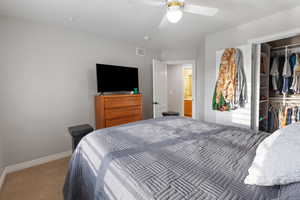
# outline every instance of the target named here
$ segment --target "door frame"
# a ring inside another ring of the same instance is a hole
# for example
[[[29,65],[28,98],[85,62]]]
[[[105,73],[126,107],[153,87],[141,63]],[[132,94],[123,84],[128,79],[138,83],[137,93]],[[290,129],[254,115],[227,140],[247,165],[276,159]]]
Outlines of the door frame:
[[[191,64],[192,66],[193,75],[192,78],[192,97],[192,117],[193,119],[197,119],[199,117],[196,115],[197,111],[197,106],[196,102],[198,102],[197,84],[197,79],[196,60],[169,60],[167,61],[161,61],[169,65],[180,65]],[[184,100],[183,103],[184,105]]]
[[[248,40],[248,44],[252,44],[253,48],[253,53],[254,51],[252,58],[254,60],[254,64],[252,78],[252,82],[253,80],[255,90],[253,90],[252,96],[254,99],[252,100],[251,121],[251,128],[257,131],[258,131],[259,127],[259,95],[260,87],[259,89],[260,83],[260,64],[261,48],[261,44],[269,42],[279,40],[300,35],[300,28],[295,28],[297,29],[293,29],[286,31],[282,32],[278,32],[274,34],[268,35],[261,37],[259,37]]]

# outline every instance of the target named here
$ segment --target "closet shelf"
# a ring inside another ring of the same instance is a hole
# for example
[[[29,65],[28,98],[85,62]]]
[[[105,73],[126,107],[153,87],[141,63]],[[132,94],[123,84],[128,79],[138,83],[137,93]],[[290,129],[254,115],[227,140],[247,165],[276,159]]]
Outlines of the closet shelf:
[[[296,96],[298,97],[271,97],[268,99],[273,100],[300,100],[300,96]]]
[[[268,74],[264,73],[260,73],[260,76],[268,76]]]
[[[264,103],[269,101],[268,100],[260,100],[260,103]]]

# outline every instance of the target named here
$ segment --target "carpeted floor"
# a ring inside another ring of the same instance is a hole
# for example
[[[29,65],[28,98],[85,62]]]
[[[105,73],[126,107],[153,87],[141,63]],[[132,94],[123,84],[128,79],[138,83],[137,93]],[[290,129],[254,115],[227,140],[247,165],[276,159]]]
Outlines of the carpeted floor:
[[[62,191],[63,186],[66,173],[67,173],[69,158],[65,158],[60,160],[54,161],[27,169],[9,174],[6,178],[2,188],[0,192],[0,200],[63,200]]]

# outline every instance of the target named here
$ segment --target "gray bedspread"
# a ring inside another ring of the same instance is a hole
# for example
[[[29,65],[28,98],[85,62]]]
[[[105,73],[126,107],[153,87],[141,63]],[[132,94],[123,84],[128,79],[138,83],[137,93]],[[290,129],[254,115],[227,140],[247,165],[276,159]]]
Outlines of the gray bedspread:
[[[245,185],[243,181],[247,174],[248,169],[254,157],[257,146],[267,135],[263,133],[258,134],[249,130],[213,124],[177,117],[169,117],[153,120],[147,120],[122,126],[100,130],[90,134],[82,140],[71,158],[70,165],[64,188],[64,200],[148,200],[152,199],[163,200],[265,200],[278,199],[279,187],[261,187]]]

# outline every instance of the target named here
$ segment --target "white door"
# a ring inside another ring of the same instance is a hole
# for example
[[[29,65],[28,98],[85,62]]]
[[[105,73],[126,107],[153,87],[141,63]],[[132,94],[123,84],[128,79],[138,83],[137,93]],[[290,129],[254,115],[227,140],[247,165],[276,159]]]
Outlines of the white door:
[[[160,117],[162,116],[162,112],[166,112],[168,108],[167,93],[167,64],[158,60],[153,59],[153,112],[154,118]]]

